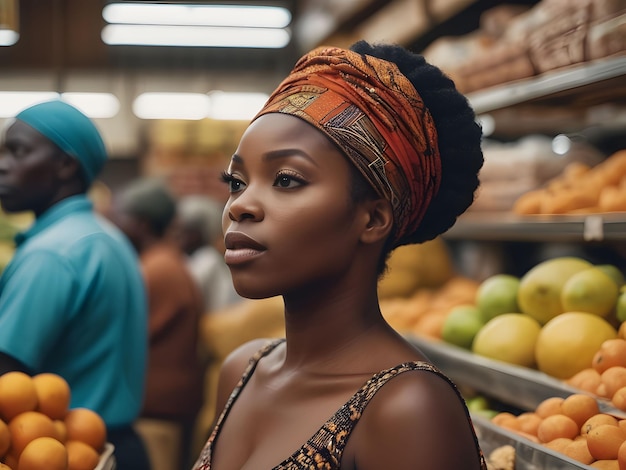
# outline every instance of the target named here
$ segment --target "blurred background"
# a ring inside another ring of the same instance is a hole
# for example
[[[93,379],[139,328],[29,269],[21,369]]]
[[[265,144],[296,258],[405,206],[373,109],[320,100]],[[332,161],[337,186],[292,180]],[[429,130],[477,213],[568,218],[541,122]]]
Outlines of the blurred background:
[[[215,186],[215,172],[231,154],[246,123],[302,53],[320,44],[347,46],[358,39],[395,41],[420,53],[441,38],[464,35],[479,28],[481,14],[502,2],[458,0],[318,0],[143,2],[91,0],[0,0],[0,124],[30,102],[59,94],[83,107],[101,129],[112,158],[101,179],[113,189],[140,174],[165,174],[178,193],[205,193],[223,198],[221,185]],[[511,3],[526,8],[538,2],[522,1]]]

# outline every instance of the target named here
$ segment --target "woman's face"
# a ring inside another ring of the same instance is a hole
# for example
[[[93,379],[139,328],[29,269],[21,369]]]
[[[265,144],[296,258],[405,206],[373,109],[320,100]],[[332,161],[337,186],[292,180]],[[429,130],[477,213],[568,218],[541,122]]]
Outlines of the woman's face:
[[[231,193],[225,208],[223,222],[226,249],[225,259],[231,270],[235,286],[241,295],[252,298],[258,298],[297,292],[304,289],[321,287],[338,279],[351,263],[359,238],[363,217],[359,217],[359,208],[350,199],[351,180],[348,162],[341,152],[319,131],[301,119],[290,115],[268,114],[257,119],[246,131],[242,138],[225,176]]]

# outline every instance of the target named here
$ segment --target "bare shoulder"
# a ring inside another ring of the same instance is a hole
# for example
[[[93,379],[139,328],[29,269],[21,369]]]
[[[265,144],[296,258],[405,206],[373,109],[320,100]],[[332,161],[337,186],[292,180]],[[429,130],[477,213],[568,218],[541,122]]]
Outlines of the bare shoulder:
[[[355,468],[362,470],[386,468],[402,469],[427,468],[433,470],[454,468],[459,469],[480,469],[479,453],[471,424],[463,400],[450,382],[440,375],[429,370],[416,369],[404,372],[388,381],[376,394],[367,407],[354,431],[351,452]]]
[[[217,406],[219,411],[225,405],[228,398],[247,368],[251,358],[264,347],[274,341],[274,339],[260,339],[262,338],[249,341],[241,345],[228,354],[221,366],[218,384],[217,401]]]

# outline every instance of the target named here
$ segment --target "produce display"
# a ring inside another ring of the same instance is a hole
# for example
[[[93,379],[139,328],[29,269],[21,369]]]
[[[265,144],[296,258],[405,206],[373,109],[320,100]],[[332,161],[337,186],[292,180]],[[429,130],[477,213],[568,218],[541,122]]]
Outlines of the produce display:
[[[106,425],[98,413],[86,408],[69,408],[71,395],[70,387],[62,377],[51,373],[42,373],[32,377],[22,372],[15,371],[0,375],[0,470],[93,470],[97,468],[106,444]]]
[[[536,369],[558,379],[567,380],[589,367],[594,356],[604,342],[618,337],[618,329],[626,315],[624,277],[616,267],[611,265],[595,265],[578,257],[557,257],[540,262],[520,278],[498,273],[479,284],[474,302],[450,310],[443,324],[441,337],[443,341],[468,349],[476,354],[512,364]]]
[[[513,206],[513,212],[522,215],[533,215],[580,214],[614,212],[621,212],[626,211],[626,150],[620,150],[595,166],[591,166],[578,162],[573,162],[567,165],[563,172],[549,181],[544,187],[526,192],[517,199]]]

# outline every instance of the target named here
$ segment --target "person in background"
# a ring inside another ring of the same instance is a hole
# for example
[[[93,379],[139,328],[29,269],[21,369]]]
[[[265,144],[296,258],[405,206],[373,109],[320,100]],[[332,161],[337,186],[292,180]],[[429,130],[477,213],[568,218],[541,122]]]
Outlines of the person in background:
[[[223,205],[208,196],[196,195],[184,196],[178,201],[177,224],[177,236],[180,246],[187,256],[188,266],[203,294],[205,313],[210,313],[226,307],[242,299],[234,289],[230,272],[223,258],[223,249],[218,252],[217,243],[222,241],[222,234],[221,221]]]
[[[486,469],[486,464],[465,403],[454,383],[428,361],[421,351],[391,328],[381,313],[376,287],[393,248],[432,240],[452,226],[473,201],[482,164],[481,130],[465,97],[456,91],[454,83],[421,57],[398,46],[357,43],[351,49],[320,47],[302,57],[245,131],[223,177],[230,191],[223,218],[226,262],[230,268],[236,290],[244,297],[257,299],[283,296],[286,338],[272,340],[256,339],[235,349],[223,363],[218,390],[216,424],[193,469],[272,469],[413,470]]]
[[[199,322],[203,311],[201,294],[186,265],[185,255],[170,237],[169,231],[176,214],[176,199],[162,182],[155,178],[140,178],[130,183],[113,203],[112,219],[128,237],[139,254],[148,295],[149,317],[149,358],[145,399],[137,429],[146,441],[154,470],[178,470],[188,465],[190,443],[197,414],[202,405],[204,372],[200,359],[199,342]]]
[[[147,312],[146,295],[136,254],[122,233],[108,221],[96,214],[86,194],[107,160],[105,145],[95,125],[79,110],[59,99],[34,105],[20,112],[2,134],[0,150],[0,202],[7,213],[31,211],[36,219],[29,228],[16,236],[16,252],[0,278],[0,374],[10,371],[22,371],[32,375],[44,372],[55,373],[65,378],[71,389],[71,408],[86,407],[100,414],[107,426],[108,439],[115,447],[116,466],[121,470],[149,469],[149,465],[143,443],[131,426],[140,412],[144,389],[147,348]]]

